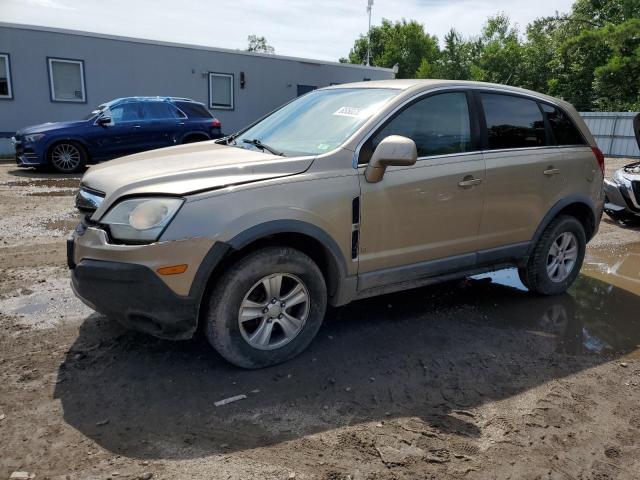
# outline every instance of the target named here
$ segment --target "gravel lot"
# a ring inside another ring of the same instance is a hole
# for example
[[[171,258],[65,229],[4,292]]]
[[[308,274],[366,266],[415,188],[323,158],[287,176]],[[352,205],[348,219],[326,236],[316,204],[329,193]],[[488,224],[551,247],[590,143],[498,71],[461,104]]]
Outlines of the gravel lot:
[[[76,223],[73,199],[79,178],[40,174],[5,164],[0,169],[0,479],[20,470],[44,479],[337,479],[639,479],[640,471],[640,229],[619,226],[605,218],[590,247],[583,273],[568,294],[551,298],[534,297],[523,290],[513,271],[361,301],[329,312],[323,329],[308,351],[290,363],[259,371],[242,371],[229,366],[202,341],[166,342],[128,331],[88,309],[74,297],[68,285],[64,239]],[[242,393],[248,398],[216,408],[214,402]],[[626,161],[608,160],[610,170]]]

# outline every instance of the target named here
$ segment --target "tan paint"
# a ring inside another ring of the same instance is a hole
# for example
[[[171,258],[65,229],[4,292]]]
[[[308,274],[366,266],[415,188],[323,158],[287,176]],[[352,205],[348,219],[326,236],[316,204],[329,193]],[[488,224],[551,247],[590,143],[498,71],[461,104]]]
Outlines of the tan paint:
[[[123,196],[157,194],[181,195],[187,200],[157,243],[142,246],[110,245],[101,229],[91,228],[76,240],[75,261],[88,258],[144,264],[152,269],[184,263],[190,266],[184,274],[159,276],[168,286],[181,295],[187,294],[199,265],[210,247],[217,241],[228,242],[251,227],[278,220],[298,220],[318,227],[333,239],[343,259],[347,276],[458,255],[529,240],[542,219],[556,201],[576,192],[590,197],[598,207],[602,202],[602,182],[594,156],[589,147],[569,148],[547,148],[470,153],[418,159],[415,165],[388,166],[372,184],[364,178],[365,166],[354,168],[354,159],[359,147],[383,120],[417,95],[453,88],[484,89],[514,92],[560,105],[571,115],[591,146],[595,141],[573,107],[560,100],[517,88],[482,83],[432,80],[401,80],[361,83],[330,88],[394,88],[399,92],[336,150],[314,157],[283,158],[264,153],[206,142],[152,151],[109,162],[89,169],[82,184],[107,193],[106,199],[92,217],[96,221]],[[360,242],[359,259],[351,260],[352,199],[361,195]],[[550,168],[558,168],[560,174],[551,176],[543,173]]]
[[[361,273],[476,251],[478,230],[482,209],[484,185],[480,184],[469,188],[463,188],[457,184],[469,176],[481,180],[484,176],[484,162],[481,153],[466,155],[436,157],[421,159],[412,167],[389,167],[382,181],[374,184],[361,180],[362,200],[360,267]]]
[[[213,245],[213,240],[201,237],[184,240],[159,242],[148,245],[124,245],[110,244],[104,231],[100,229],[89,227],[82,236],[76,236],[74,255],[74,260],[77,264],[84,259],[102,260],[137,264],[146,266],[156,273],[163,282],[176,293],[184,296],[188,295],[192,283],[198,268],[206,254]],[[183,274],[169,275],[161,275],[157,274],[157,269],[163,267],[186,263],[189,267]]]

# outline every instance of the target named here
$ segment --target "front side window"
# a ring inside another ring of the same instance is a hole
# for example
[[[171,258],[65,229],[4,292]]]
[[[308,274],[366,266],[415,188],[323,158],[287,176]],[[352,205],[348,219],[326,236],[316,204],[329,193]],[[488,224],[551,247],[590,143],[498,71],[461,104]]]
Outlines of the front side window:
[[[557,145],[585,145],[585,140],[581,134],[569,118],[565,113],[552,105],[541,103],[542,109],[552,131]]]
[[[144,119],[149,120],[159,120],[174,119],[178,118],[178,114],[176,109],[168,103],[162,102],[145,102],[144,105]]]
[[[466,94],[462,92],[453,92],[434,95],[418,101],[405,109],[398,114],[373,137],[371,145],[372,152],[385,137],[392,135],[399,135],[412,139],[416,144],[418,157],[459,153],[471,150],[470,117]]]
[[[110,109],[108,114],[111,118],[113,124],[116,124],[128,122],[138,122],[144,118],[144,114],[142,104],[139,102],[130,102],[108,108]]]
[[[234,107],[234,87],[233,82],[234,78],[232,74],[227,74],[209,73],[209,108],[214,109],[223,109],[232,110]]]
[[[12,99],[13,97],[11,78],[9,55],[7,54],[0,54],[0,99]]]
[[[84,62],[80,60],[73,60],[49,58],[48,62],[51,98],[53,101],[66,102],[85,102],[86,98],[84,72]]]
[[[546,133],[541,110],[536,101],[510,95],[482,93],[480,96],[485,115],[488,138],[488,149],[506,149],[535,147],[547,145]]]
[[[361,126],[373,115],[378,112],[388,100],[401,91],[393,89],[371,88],[346,88],[314,91],[289,103],[245,131],[239,136],[235,138],[237,146],[248,148],[260,148],[251,146],[245,142],[257,140],[286,155],[315,155],[328,152],[340,146]]]

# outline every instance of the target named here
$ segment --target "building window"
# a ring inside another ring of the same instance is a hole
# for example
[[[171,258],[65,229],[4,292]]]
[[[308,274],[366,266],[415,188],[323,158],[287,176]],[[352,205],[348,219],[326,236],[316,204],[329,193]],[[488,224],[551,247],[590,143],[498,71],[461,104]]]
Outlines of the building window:
[[[12,99],[13,97],[11,78],[10,65],[9,54],[0,53],[0,99]]]
[[[48,66],[50,86],[51,100],[58,102],[75,102],[86,103],[86,97],[84,71],[84,62],[81,60],[76,60],[52,58],[47,58]]]
[[[225,109],[230,110],[234,109],[234,76],[231,74],[209,73],[209,108],[214,109]]]

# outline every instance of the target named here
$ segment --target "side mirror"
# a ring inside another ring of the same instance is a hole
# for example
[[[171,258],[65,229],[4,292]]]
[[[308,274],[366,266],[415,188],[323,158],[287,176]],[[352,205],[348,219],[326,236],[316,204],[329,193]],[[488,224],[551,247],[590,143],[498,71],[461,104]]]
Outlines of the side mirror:
[[[381,181],[388,166],[410,166],[415,164],[417,160],[417,149],[414,141],[406,137],[396,135],[392,135],[383,139],[374,151],[365,171],[365,177],[368,183],[375,183]]]
[[[102,116],[97,119],[97,124],[104,127],[105,126],[107,126],[111,124],[112,120],[110,116]]]
[[[633,122],[633,127],[636,139],[639,148],[640,150],[640,113],[634,117]]]

